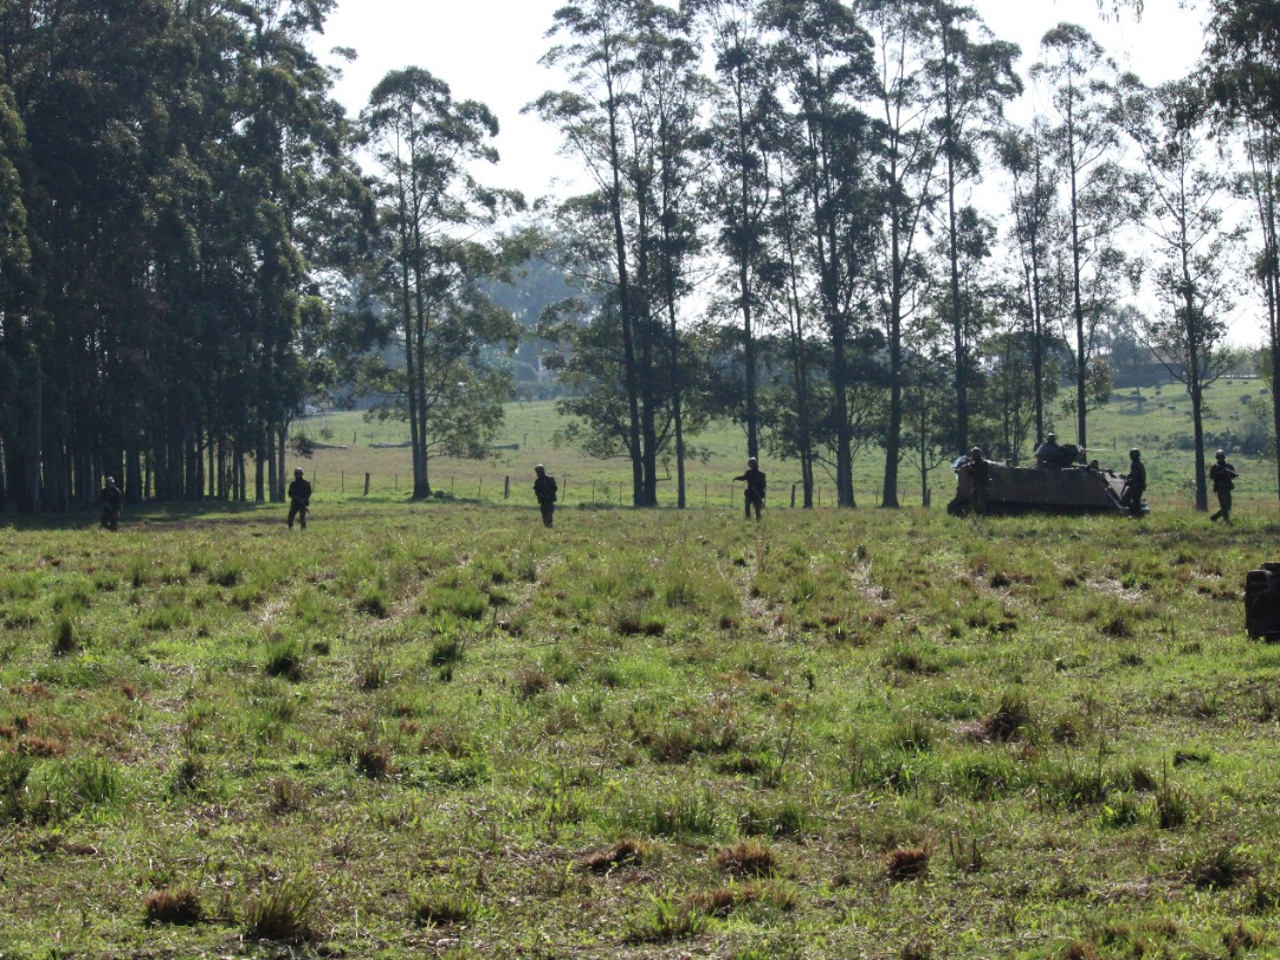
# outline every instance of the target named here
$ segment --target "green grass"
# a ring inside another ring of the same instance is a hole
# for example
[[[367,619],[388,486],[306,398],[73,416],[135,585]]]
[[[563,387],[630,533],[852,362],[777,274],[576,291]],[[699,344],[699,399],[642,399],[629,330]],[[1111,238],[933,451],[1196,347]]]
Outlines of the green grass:
[[[949,520],[941,510],[769,511],[761,525],[742,523],[737,504],[685,512],[564,508],[546,532],[533,506],[333,502],[303,532],[286,530],[278,507],[199,513],[153,509],[117,533],[27,525],[5,531],[0,604],[0,956],[424,956],[990,957],[1280,956],[1279,649],[1243,634],[1243,575],[1271,555],[1280,525],[1254,509],[1226,530],[1187,510],[1158,510],[1140,523],[1122,517]]]

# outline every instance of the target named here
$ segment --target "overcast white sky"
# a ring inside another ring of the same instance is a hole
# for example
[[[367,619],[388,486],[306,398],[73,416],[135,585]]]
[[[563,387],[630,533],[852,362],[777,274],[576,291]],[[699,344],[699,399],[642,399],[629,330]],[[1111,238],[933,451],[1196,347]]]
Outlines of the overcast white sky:
[[[497,145],[502,157],[501,166],[486,177],[488,183],[522,189],[530,199],[552,191],[557,174],[572,176],[571,170],[557,156],[558,136],[531,115],[521,116],[520,109],[544,91],[558,86],[556,76],[537,62],[549,44],[545,34],[563,0],[341,0],[316,48],[325,51],[337,46],[355,48],[360,59],[346,66],[335,94],[353,115],[362,108],[372,87],[389,71],[412,65],[425,68],[450,85],[455,98],[481,100],[497,114],[502,131]],[[1062,21],[1076,22],[1090,31],[1124,69],[1132,69],[1151,85],[1184,74],[1199,54],[1203,42],[1199,14],[1180,8],[1179,0],[1148,0],[1141,21],[1129,13],[1107,19],[1100,17],[1096,0],[970,0],[995,36],[1018,43],[1023,49],[1022,72],[1036,59],[1039,40],[1048,29]]]
[[[529,201],[548,194],[571,194],[575,166],[558,155],[560,137],[531,114],[522,116],[521,109],[544,91],[561,86],[558,76],[537,62],[550,44],[545,34],[563,0],[340,0],[316,46],[326,63],[337,64],[339,59],[326,53],[333,47],[355,48],[359,59],[342,67],[343,76],[334,93],[353,116],[361,110],[373,86],[389,71],[412,65],[424,68],[449,84],[455,98],[481,100],[496,113],[502,129],[497,143],[502,163],[481,175],[486,184],[522,190]],[[1028,67],[1038,59],[1039,41],[1046,31],[1064,20],[1085,26],[1122,68],[1137,73],[1149,86],[1185,75],[1203,50],[1202,14],[1184,0],[1145,0],[1144,16],[1100,14],[1097,0],[969,0],[996,37],[1018,43],[1023,51],[1019,69],[1025,80]],[[1256,297],[1242,296],[1229,338],[1233,343],[1259,343]],[[1034,88],[1029,87],[1022,101],[1008,112],[1024,122],[1036,112]],[[1157,307],[1141,296],[1138,306],[1149,311]]]

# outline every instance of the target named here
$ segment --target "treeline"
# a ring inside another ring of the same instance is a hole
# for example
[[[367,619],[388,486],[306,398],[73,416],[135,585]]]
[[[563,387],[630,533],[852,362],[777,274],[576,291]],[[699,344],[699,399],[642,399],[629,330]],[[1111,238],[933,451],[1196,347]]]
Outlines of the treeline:
[[[415,497],[429,496],[432,456],[481,454],[489,445],[520,367],[556,370],[577,423],[569,438],[596,453],[630,458],[633,503],[649,506],[672,463],[677,501],[685,504],[684,466],[706,421],[727,414],[743,423],[747,453],[797,460],[807,506],[822,470],[834,479],[840,505],[853,506],[853,458],[871,444],[884,449],[883,506],[897,506],[900,470],[915,470],[927,491],[930,472],[973,444],[1014,459],[1053,428],[1087,446],[1088,413],[1108,396],[1120,347],[1180,377],[1192,399],[1200,503],[1204,501],[1202,391],[1236,359],[1224,347],[1227,316],[1250,298],[1265,309],[1273,380],[1280,385],[1280,261],[1275,252],[1280,117],[1275,0],[1211,0],[1207,48],[1193,76],[1153,89],[1119,72],[1085,30],[1065,23],[1046,34],[1028,76],[1016,73],[1017,48],[990,35],[971,7],[930,0],[576,0],[556,12],[545,60],[564,69],[569,86],[538,97],[532,108],[560,130],[593,188],[558,204],[539,228],[498,233],[524,199],[483,184],[498,121],[482,103],[454,100],[445,82],[421,67],[390,72],[352,119],[329,97],[333,76],[309,50],[335,0],[7,0],[0,8],[0,502],[24,510],[75,508],[93,499],[104,474],[122,478],[126,498],[282,498],[290,425],[305,401],[337,386],[377,397],[374,414],[408,421]],[[517,265],[555,260],[576,295],[540,312],[544,357],[514,356],[521,325],[560,286],[539,267],[522,287]],[[1003,112],[1029,82],[1043,89],[1044,114],[1018,127]],[[1149,315],[1122,306],[1139,286],[1155,298]],[[1230,197],[1248,198],[1249,220],[1232,221]]]
[[[728,411],[743,424],[748,452],[798,459],[809,505],[818,469],[833,476],[841,505],[853,506],[852,463],[860,449],[874,444],[886,454],[882,506],[897,506],[900,469],[916,470],[926,490],[929,472],[977,443],[992,457],[1016,459],[1053,428],[1086,447],[1090,414],[1112,390],[1112,347],[1139,342],[1145,357],[1183,382],[1192,400],[1200,505],[1205,502],[1202,414],[1204,387],[1241,361],[1225,344],[1228,316],[1251,299],[1275,345],[1276,31],[1275,2],[1211,0],[1207,54],[1191,76],[1153,89],[1119,70],[1085,29],[1065,22],[1044,35],[1028,75],[1014,70],[1020,50],[992,36],[971,6],[940,0],[687,0],[677,8],[648,0],[575,0],[557,11],[545,60],[564,69],[570,84],[537,100],[539,115],[556,126],[595,188],[561,205],[555,225],[567,266],[587,295],[548,316],[542,333],[562,339],[562,376],[578,393],[561,405],[579,418],[578,439],[596,452],[630,457],[635,505],[654,504],[663,463],[674,461],[681,504],[687,438],[705,418]],[[1004,109],[1033,83],[1044,111],[1023,127],[1007,120]],[[1233,215],[1239,195],[1254,201],[1250,220]],[[1148,314],[1124,306],[1139,291],[1153,306]]]
[[[330,0],[214,2],[203,0],[7,0],[0,8],[0,496],[22,510],[69,508],[92,499],[104,474],[120,478],[127,498],[281,497],[288,423],[324,366],[307,331],[322,328],[326,309],[309,270],[342,260],[343,218],[358,215],[363,188],[351,162],[342,110],[327,97],[331,78],[307,50],[305,37],[320,28]]]

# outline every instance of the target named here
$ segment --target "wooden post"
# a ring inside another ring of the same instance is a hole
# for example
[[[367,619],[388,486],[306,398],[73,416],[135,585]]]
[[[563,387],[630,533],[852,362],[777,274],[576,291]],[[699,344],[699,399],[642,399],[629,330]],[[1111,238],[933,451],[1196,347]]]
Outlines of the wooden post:
[[[345,494],[345,471],[340,471],[340,492]]]
[[[796,502],[796,488],[797,486],[794,482],[791,487],[790,506],[791,508],[795,508]]]
[[[506,474],[504,482],[504,500],[508,500],[510,495],[510,476]]]
[[[563,479],[563,484],[560,491],[561,498],[565,501],[567,501],[567,496],[568,482],[567,477]]]
[[[596,500],[596,492],[595,490],[596,482],[593,477],[591,484],[591,502],[594,504]]]
[[[371,476],[369,472],[366,472],[364,482],[364,496],[368,497],[370,490],[370,482]]]

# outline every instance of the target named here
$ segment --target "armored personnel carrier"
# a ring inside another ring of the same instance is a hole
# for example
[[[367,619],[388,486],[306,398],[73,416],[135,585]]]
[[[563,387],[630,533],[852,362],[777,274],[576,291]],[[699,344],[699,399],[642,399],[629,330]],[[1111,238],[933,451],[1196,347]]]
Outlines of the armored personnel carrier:
[[[987,514],[1013,514],[1035,512],[1058,514],[1108,513],[1129,514],[1128,506],[1121,501],[1125,480],[1111,471],[1081,466],[1049,467],[1012,467],[988,461],[990,484],[987,489],[986,510]],[[968,471],[959,469],[966,460],[960,457],[953,465],[957,475],[957,491],[947,508],[950,515],[967,515],[972,508],[972,482]],[[1145,501],[1142,506],[1144,514],[1147,509]]]

